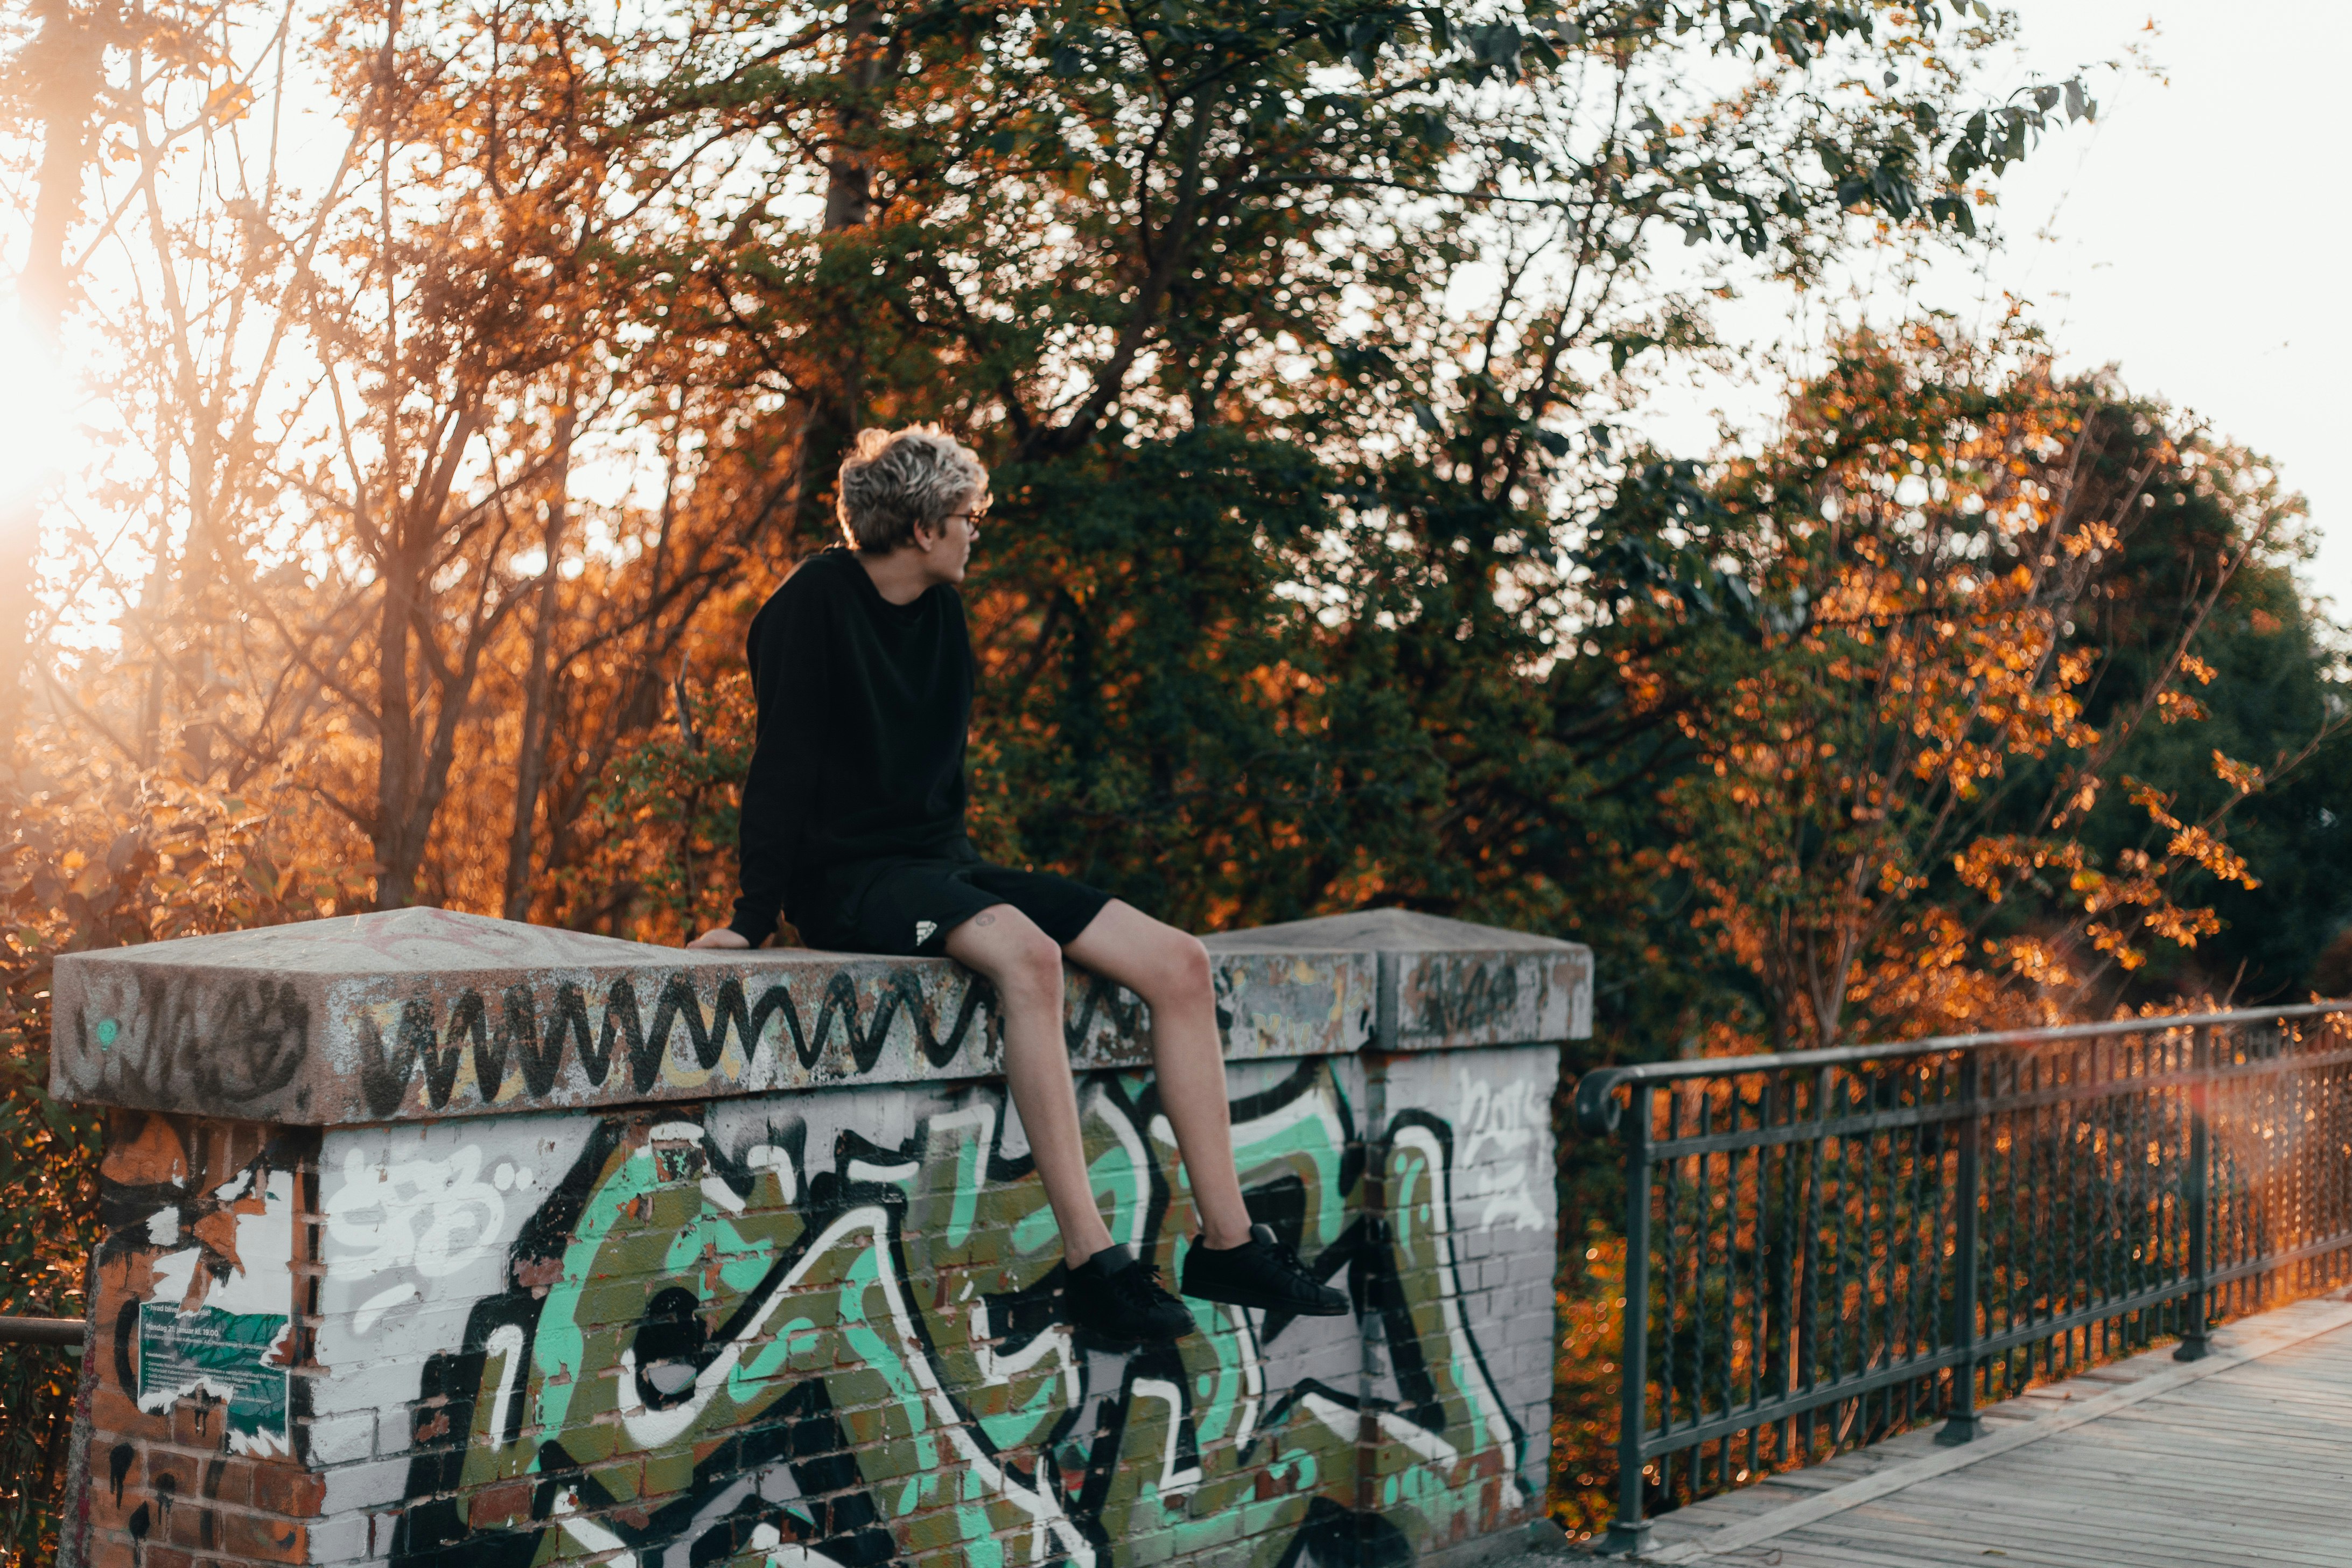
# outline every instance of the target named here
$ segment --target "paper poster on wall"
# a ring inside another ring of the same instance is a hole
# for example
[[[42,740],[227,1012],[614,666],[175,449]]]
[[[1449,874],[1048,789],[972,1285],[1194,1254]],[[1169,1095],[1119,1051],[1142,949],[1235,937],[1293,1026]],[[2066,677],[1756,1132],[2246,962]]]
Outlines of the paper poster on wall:
[[[141,1305],[138,1333],[138,1402],[142,1409],[168,1408],[172,1401],[202,1393],[224,1401],[230,1447],[238,1452],[282,1452],[287,1449],[289,1377],[286,1366],[273,1363],[289,1321],[286,1315],[230,1312],[208,1307],[184,1313],[171,1305],[150,1302]]]

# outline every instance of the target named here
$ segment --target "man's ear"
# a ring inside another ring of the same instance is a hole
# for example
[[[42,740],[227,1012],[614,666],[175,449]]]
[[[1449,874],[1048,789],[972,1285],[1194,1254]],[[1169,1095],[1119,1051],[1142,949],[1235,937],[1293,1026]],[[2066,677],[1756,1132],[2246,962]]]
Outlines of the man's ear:
[[[912,525],[911,532],[914,547],[920,552],[928,553],[944,536],[944,530],[928,528],[919,521]]]

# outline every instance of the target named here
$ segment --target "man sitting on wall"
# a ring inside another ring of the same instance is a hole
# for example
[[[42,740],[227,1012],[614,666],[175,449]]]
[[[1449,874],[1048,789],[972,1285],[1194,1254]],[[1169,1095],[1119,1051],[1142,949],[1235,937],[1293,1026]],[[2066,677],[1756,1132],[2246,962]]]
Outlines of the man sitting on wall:
[[[802,563],[756,616],[748,640],[759,718],[740,816],[740,893],[730,923],[696,938],[697,949],[746,949],[774,936],[780,907],[810,946],[835,951],[953,957],[992,982],[1001,1008],[1007,1084],[1063,1238],[1071,1318],[1097,1339],[1116,1344],[1173,1339],[1189,1331],[1192,1316],[1125,1247],[1113,1243],[1094,1199],[1063,1032],[1063,957],[1129,989],[1148,1003],[1160,1101],[1176,1134],[1202,1227],[1182,1266],[1181,1290],[1197,1299],[1303,1315],[1345,1313],[1348,1297],[1320,1283],[1245,1210],[1232,1152],[1228,1100],[1208,956],[1200,942],[1097,889],[1061,877],[984,863],[965,837],[965,753],[975,669],[959,592],[987,500],[986,472],[972,451],[937,429],[864,430],[838,473],[838,514],[847,542]]]

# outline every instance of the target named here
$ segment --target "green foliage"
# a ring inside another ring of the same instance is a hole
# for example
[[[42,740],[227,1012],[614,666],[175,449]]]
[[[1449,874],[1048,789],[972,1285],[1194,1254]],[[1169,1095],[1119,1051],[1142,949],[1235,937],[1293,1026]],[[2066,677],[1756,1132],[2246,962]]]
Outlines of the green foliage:
[[[2180,610],[2244,552],[2225,589],[2198,626],[2178,701],[2139,721],[2118,757],[2117,773],[2154,787],[2187,822],[2223,814],[2231,847],[2244,858],[2255,887],[2192,868],[2183,878],[2183,899],[2215,909],[2221,928],[2192,949],[2162,950],[2127,989],[2135,999],[2210,995],[2244,1005],[2305,998],[2322,952],[2352,921],[2352,725],[2347,725],[2348,691],[2328,651],[2329,628],[2313,620],[2302,603],[2293,570],[2310,552],[2300,498],[2284,493],[2268,464],[2243,448],[2190,430],[2181,438],[2179,460],[2156,466],[2146,486],[2145,521],[2105,567],[2074,640],[2102,654],[2104,666],[2084,703],[2087,721],[2108,728],[2129,722],[2130,700],[2172,654]],[[2110,799],[2086,823],[2086,835],[2105,859],[2153,846],[2146,817]],[[2163,405],[2115,395],[2116,414],[2147,442],[2177,418]],[[2263,786],[2242,800],[2216,766],[2217,756],[2258,769]]]
[[[84,1317],[86,1276],[99,1237],[96,1186],[100,1116],[48,1098],[49,975],[59,952],[277,923],[365,905],[366,862],[350,858],[333,835],[306,831],[299,798],[289,801],[276,775],[260,777],[247,795],[229,795],[187,787],[166,773],[111,769],[103,759],[68,750],[53,722],[25,737],[6,782],[14,786],[0,827],[0,909],[5,921],[0,971],[0,1211],[21,1219],[0,1234],[0,1315]],[[79,1363],[58,1348],[0,1346],[0,1565],[52,1561]]]
[[[738,664],[698,692],[682,675],[673,687],[673,722],[622,752],[592,804],[587,824],[596,847],[586,860],[559,874],[560,903],[566,923],[579,929],[627,930],[643,940],[679,942],[730,918],[737,888],[736,844],[739,795],[753,747],[755,713],[748,671]]]
[[[79,1318],[84,1314],[84,1279],[95,1231],[90,1205],[99,1147],[97,1117],[52,1101],[46,1092],[46,1008],[16,1008],[0,1048],[0,1204],[12,1216],[47,1216],[47,1223],[15,1223],[0,1235],[0,1315]],[[0,1563],[13,1565],[52,1561],[58,1521],[55,1510],[65,1472],[79,1360],[62,1347],[0,1344]]]
[[[1010,859],[1062,865],[1170,918],[1218,925],[1292,917],[1316,906],[1327,884],[1349,869],[1369,824],[1433,783],[1410,731],[1380,723],[1332,669],[1323,616],[1334,610],[1326,552],[1337,527],[1329,475],[1298,447],[1216,430],[1104,447],[1083,460],[1008,465],[994,477],[998,497],[971,595],[983,668],[974,754],[980,841]]]

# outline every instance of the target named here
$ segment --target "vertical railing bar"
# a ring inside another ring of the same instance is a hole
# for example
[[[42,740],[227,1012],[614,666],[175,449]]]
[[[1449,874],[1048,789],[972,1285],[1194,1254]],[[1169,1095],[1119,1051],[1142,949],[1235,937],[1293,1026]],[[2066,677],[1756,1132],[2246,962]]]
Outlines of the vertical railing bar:
[[[2024,1249],[2028,1259],[2022,1327],[2032,1328],[2043,1319],[2042,1298],[2046,1290],[2048,1272],[2044,1263],[2044,1248],[2053,1247],[2056,1231],[2054,1185],[2058,1174],[2050,1130],[2055,1128],[2054,1107],[2038,1103],[2026,1112],[2034,1130],[2024,1144],[2028,1164],[2018,1195],[2034,1207],[2025,1220]],[[2036,1094],[2052,1086],[2043,1081],[2049,1071],[2048,1062],[2037,1052],[2032,1065],[2032,1086]],[[2032,1358],[2040,1346],[2028,1349],[2027,1378],[2033,1376]],[[2046,1181],[2040,1168],[2046,1164]]]
[[[2133,1060],[2135,1082],[2140,1086],[2135,1096],[2132,1139],[2123,1159],[2132,1180],[2129,1216],[2132,1247],[2125,1256],[2133,1266],[2126,1270],[2126,1289],[2135,1294],[2148,1288],[2156,1279],[2152,1270],[2154,1233],[2150,1222],[2151,1173],[2158,1168],[2147,1158],[2156,1123],[2156,1092],[2149,1087],[2157,1073],[2145,1037],[2139,1037]],[[2144,1309],[2137,1317],[2128,1343],[2133,1351],[2144,1349],[2148,1342],[2152,1314]]]
[[[1905,1258],[1905,1275],[1900,1336],[1896,1348],[1906,1360],[1916,1360],[1918,1352],[1919,1291],[1929,1270],[1921,1226],[1921,1192],[1929,1129],[1924,1122],[1915,1122],[1907,1131],[1907,1193],[1906,1215],[1902,1231]],[[1915,1378],[1904,1383],[1901,1420],[1906,1428],[1916,1419],[1919,1384]],[[1906,1074],[1905,1091],[1916,1110],[1926,1105],[1922,1075],[1916,1070]]]
[[[1948,1122],[1939,1122],[1937,1131],[1933,1187],[1933,1215],[1928,1220],[1929,1279],[1926,1298],[1924,1350],[1932,1354],[1944,1349],[1948,1329],[1946,1300],[1946,1267],[1943,1242],[1948,1229],[1947,1214],[1949,1187],[1946,1175],[1947,1155],[1956,1148],[1957,1134]],[[1950,1099],[1948,1083],[1956,1063],[1945,1057],[1935,1061],[1932,1081],[1936,1087],[1936,1103],[1939,1109]]]
[[[1612,1551],[1637,1556],[1647,1545],[1651,1529],[1644,1512],[1643,1451],[1647,1423],[1650,1241],[1651,1219],[1653,1087],[1638,1082],[1631,1087],[1626,1163],[1627,1178],[1623,1325],[1620,1361],[1619,1510],[1608,1531],[1607,1548]]]
[[[1850,1233],[1854,1223],[1853,1194],[1856,1157],[1853,1137],[1841,1137],[1837,1206],[1837,1244],[1834,1251],[1837,1324],[1836,1354],[1829,1371],[1834,1382],[1856,1367],[1855,1359],[1849,1350],[1849,1340],[1858,1338],[1862,1311],[1857,1310],[1850,1320],[1845,1309],[1852,1251]],[[1850,1088],[1841,1092],[1841,1106],[1867,1104]],[[1859,1157],[1866,1178],[1869,1133],[1860,1134],[1865,1145]],[[1856,1075],[1848,1074],[1851,1086]],[[1867,1205],[1866,1182],[1864,1201]]]
[[[2062,1270],[2063,1296],[2053,1307],[2055,1312],[2069,1313],[2084,1305],[2086,1296],[2084,1188],[2081,1168],[2086,1154],[2080,1098],[2086,1071],[2084,1046],[2077,1042],[2067,1050],[2068,1083],[2073,1092],[2061,1102],[2067,1117],[2063,1140],[2065,1159],[2066,1228]],[[2075,1330],[2063,1331],[2065,1372],[2071,1375],[2078,1367]]]
[[[1738,1395],[1741,1265],[1740,1258],[1741,1221],[1745,1204],[1741,1152],[1733,1151],[1727,1153],[1725,1174],[1727,1222],[1724,1279],[1724,1415],[1728,1416],[1737,1406]],[[1737,1472],[1737,1433],[1727,1435],[1722,1447],[1721,1475],[1728,1487]],[[1732,1121],[1737,1121],[1736,1097]]]
[[[1723,1248],[1720,1270],[1723,1321],[1720,1415],[1729,1415],[1736,1399],[1738,1222],[1741,1199],[1739,1185],[1739,1151],[1726,1151],[1722,1172]],[[1728,1435],[1717,1448],[1718,1482],[1725,1487],[1731,1485],[1733,1444]],[[1737,1084],[1729,1085],[1733,1098],[1726,1108],[1726,1130],[1737,1128]]]
[[[1896,1212],[1895,1172],[1897,1131],[1890,1128],[1872,1135],[1869,1192],[1864,1209],[1865,1292],[1870,1291],[1869,1279],[1875,1273],[1881,1365],[1892,1365],[1894,1348],[1895,1267],[1893,1232]],[[1883,1069],[1874,1088],[1872,1110],[1890,1110],[1891,1076]],[[1865,1369],[1870,1366],[1867,1324],[1870,1305],[1865,1297],[1864,1334]],[[1891,1412],[1892,1388],[1882,1398],[1882,1415]]]
[[[1745,1383],[1747,1409],[1755,1410],[1762,1399],[1768,1327],[1766,1319],[1769,1287],[1767,1277],[1771,1249],[1766,1243],[1770,1219],[1770,1164],[1774,1151],[1760,1144],[1753,1154],[1755,1212],[1750,1232],[1749,1304],[1748,1315],[1748,1370]],[[1753,1121],[1759,1131],[1771,1126],[1777,1077],[1768,1075],[1759,1085]],[[1755,1427],[1748,1428],[1749,1472],[1753,1475],[1762,1468]]]
[[[1748,1177],[1739,1178],[1738,1161],[1734,1163],[1733,1296],[1727,1316],[1727,1336],[1733,1347],[1733,1368],[1738,1372],[1744,1349],[1746,1403],[1752,1408],[1755,1394],[1756,1348],[1752,1333],[1759,1260],[1759,1227],[1762,1221],[1764,1152],[1760,1146],[1748,1152]],[[1748,1463],[1742,1468],[1750,1475],[1755,1469],[1752,1428],[1741,1434],[1748,1443]],[[1744,1308],[1739,1297],[1743,1288],[1748,1294]],[[1727,1447],[1737,1459],[1736,1445]],[[1744,1246],[1745,1268],[1740,1266]]]
[[[2099,1121],[2105,1121],[2105,1142],[2098,1163],[2098,1191],[2103,1199],[2098,1215],[2098,1288],[2101,1302],[2112,1302],[2116,1297],[2116,1245],[2124,1231],[2124,1205],[2118,1190],[2122,1181],[2122,1156],[2116,1144],[2116,1125],[2131,1113],[2127,1096],[2105,1096]],[[2098,1085],[2101,1091],[2125,1079],[2120,1064],[2124,1054],[2124,1036],[2108,1038]],[[2115,1353],[2116,1321],[2098,1318],[2098,1352],[2101,1360]]]
[[[1681,1173],[1685,1156],[1668,1155],[1658,1167],[1661,1203],[1659,1211],[1664,1226],[1659,1316],[1662,1337],[1654,1348],[1660,1405],[1659,1430],[1669,1433],[1675,1425],[1679,1383],[1675,1363],[1676,1329],[1683,1304],[1682,1225]],[[1671,1086],[1664,1095],[1667,1138],[1672,1142],[1680,1132],[1681,1085]],[[1662,1480],[1666,1462],[1662,1460]]]
[[[1906,1259],[1901,1337],[1896,1347],[1906,1361],[1916,1359],[1918,1314],[1917,1293],[1927,1272],[1927,1259],[1921,1247],[1920,1193],[1928,1128],[1922,1122],[1915,1122],[1907,1133],[1908,1194],[1903,1233]],[[1917,1381],[1909,1379],[1904,1385],[1901,1419],[1906,1427],[1915,1420],[1917,1399]],[[1904,1088],[1916,1110],[1925,1105],[1919,1071],[1907,1072]]]
[[[1727,1151],[1724,1157],[1724,1252],[1721,1270],[1724,1321],[1721,1415],[1728,1415],[1736,1399],[1737,1348],[1738,1219],[1741,1199],[1738,1181],[1739,1157],[1738,1151]],[[1718,1472],[1721,1482],[1727,1487],[1733,1471],[1732,1458],[1734,1446],[1728,1436],[1718,1449]],[[1728,1119],[1736,1126],[1736,1106]]]
[[[2189,1145],[2183,1177],[2183,1205],[2188,1223],[2188,1290],[2185,1295],[2180,1342],[2173,1354],[2176,1361],[2200,1360],[2208,1353],[2208,1277],[2210,1270],[2210,1095],[2214,1068],[2211,1033],[2207,1026],[2198,1026],[2190,1037],[2191,1080],[2189,1089]]]
[[[2046,1328],[2054,1310],[2053,1281],[2060,1272],[2063,1249],[2059,1191],[2063,1176],[2062,1167],[2063,1138],[2060,1131],[2064,1112],[2063,1102],[2054,1101],[2047,1110],[2048,1134],[2040,1142],[2048,1160],[2048,1181],[2035,1189],[2050,1205],[2042,1229],[2047,1233],[2048,1267],[2036,1268],[2035,1285],[2040,1323]],[[2057,1367],[2055,1330],[2042,1342],[2043,1369],[2046,1374],[2055,1375]],[[2057,1068],[2050,1066],[2052,1089],[2059,1088]]]
[[[1914,1357],[1931,1353],[1938,1348],[1941,1335],[1945,1178],[1944,1153],[1949,1128],[1939,1121],[1932,1129],[1923,1126],[1914,1132],[1915,1193],[1912,1233],[1917,1242],[1915,1287],[1910,1299],[1906,1337]],[[1940,1061],[1929,1061],[1916,1088],[1916,1102],[1923,1114],[1940,1100]],[[1932,1150],[1933,1170],[1927,1169]]]
[[[2168,1265],[2182,1293],[2176,1296],[2171,1307],[2172,1324],[2176,1334],[2181,1331],[2189,1309],[2185,1295],[2191,1279],[2189,1237],[2189,1171],[2192,1137],[2194,1087],[2192,1083],[2175,1088],[2172,1097],[2172,1140],[2169,1147],[2172,1178],[2168,1186],[2168,1215],[2167,1236]],[[2187,1074],[2194,1070],[2193,1034],[2180,1038],[2179,1031],[2167,1031],[2175,1073]]]
[[[2127,1159],[2137,1111],[2137,1089],[2111,1094],[2108,1118],[2108,1143],[2105,1165],[2107,1198],[2105,1289],[2110,1304],[2128,1293],[2130,1255],[2130,1202],[2135,1176]],[[2133,1325],[2127,1317],[2114,1317],[2102,1320],[2101,1352],[2103,1358],[2116,1355],[2130,1342]],[[2129,1037],[2118,1037],[2108,1055],[2109,1085],[2135,1083],[2138,1076],[2130,1069]]]
[[[1961,1058],[1958,1094],[1966,1112],[1956,1124],[1958,1137],[1955,1175],[1956,1210],[1954,1318],[1948,1339],[1963,1352],[1953,1373],[1953,1410],[1937,1436],[1937,1442],[1955,1445],[1970,1441],[1980,1433],[1981,1418],[1976,1412],[1977,1345],[1976,1310],[1979,1281],[1977,1235],[1980,1169],[1981,1068],[1979,1053],[1969,1052]]]
[[[2065,1225],[2061,1262],[2057,1270],[2059,1294],[2053,1303],[2053,1314],[2068,1314],[2082,1304],[2082,1185],[2079,1170],[2078,1137],[2079,1113],[2075,1093],[2070,1092],[2060,1103],[2065,1119],[2061,1145],[2065,1170],[2058,1189],[2065,1194]],[[2076,1370],[2075,1331],[2070,1328],[2057,1331],[2063,1374],[2070,1375]],[[2066,1079],[2070,1091],[2079,1091],[2083,1068],[2081,1045],[2071,1043],[2067,1050]]]
[[[2260,1135],[2268,1123],[2269,1088],[2250,1073],[2220,1091],[2232,1100],[2242,1093],[2247,1104],[2238,1139],[2223,1141],[2221,1150],[2231,1160],[2231,1175],[2226,1190],[2231,1196],[2236,1236],[2230,1251],[2215,1250],[2210,1266],[2226,1267],[2256,1262],[2262,1257],[2263,1234],[2261,1222],[2265,1169],[2263,1152],[2267,1142]],[[2229,1293],[2234,1300],[2218,1304],[2223,1312],[2258,1308],[2263,1299],[2259,1287],[2233,1281]],[[2250,1040],[2241,1047],[2248,1067],[2258,1061]]]
[[[1821,1355],[1820,1314],[1823,1290],[1823,1272],[1821,1255],[1826,1182],[1824,1140],[1818,1132],[1806,1145],[1808,1200],[1803,1250],[1805,1271],[1801,1287],[1804,1321],[1801,1331],[1796,1374],[1808,1394],[1818,1387]],[[1832,1068],[1821,1067],[1813,1074],[1812,1112],[1818,1127],[1827,1120]],[[1818,1411],[1810,1408],[1804,1413],[1803,1443],[1808,1464],[1811,1461],[1818,1445]]]
[[[2112,1096],[2115,1109],[2109,1115],[2108,1151],[2105,1163],[2108,1198],[2106,1290],[2111,1302],[2128,1293],[2130,1274],[2131,1202],[2137,1177],[2129,1163],[2129,1152],[2134,1146],[2138,1090],[2135,1089]],[[2116,1318],[2103,1322],[2102,1355],[2113,1355],[2130,1342],[2132,1325],[2128,1319]],[[2138,1075],[2132,1070],[2128,1037],[2123,1037],[2110,1054],[2111,1084],[2137,1083]]]
[[[1690,1414],[1695,1422],[1708,1418],[1706,1367],[1708,1293],[1714,1213],[1712,1204],[1712,1156],[1702,1152],[1695,1160],[1696,1222],[1693,1227],[1693,1278],[1690,1308],[1691,1327]],[[1712,1135],[1711,1099],[1706,1083],[1693,1084],[1696,1135],[1703,1138]],[[1695,1462],[1691,1477],[1694,1491],[1701,1487],[1699,1471]]]
[[[2086,1123],[2084,1159],[2090,1180],[2084,1184],[2084,1213],[2082,1297],[2076,1310],[2089,1310],[2104,1304],[2107,1298],[2105,1281],[2108,1217],[2106,1145],[2111,1126],[2111,1104],[2099,1094],[2108,1081],[2107,1039],[2093,1039],[2085,1054],[2084,1075],[2079,1088],[2084,1097],[2084,1117]],[[2082,1325],[2084,1361],[2104,1353],[2106,1347],[2105,1318]]]
[[[1865,1293],[1873,1288],[1867,1281],[1875,1274],[1880,1352],[1876,1359],[1870,1356],[1868,1327],[1869,1305],[1865,1306],[1863,1326],[1863,1367],[1887,1366],[1892,1353],[1893,1263],[1891,1233],[1896,1205],[1895,1168],[1897,1134],[1893,1128],[1874,1133],[1870,1151],[1870,1194],[1864,1208]],[[1862,1421],[1857,1430],[1865,1439],[1881,1426],[1892,1408],[1893,1389],[1889,1387],[1879,1391],[1880,1422]],[[1883,1066],[1870,1100],[1873,1110],[1888,1109],[1890,1082]]]

